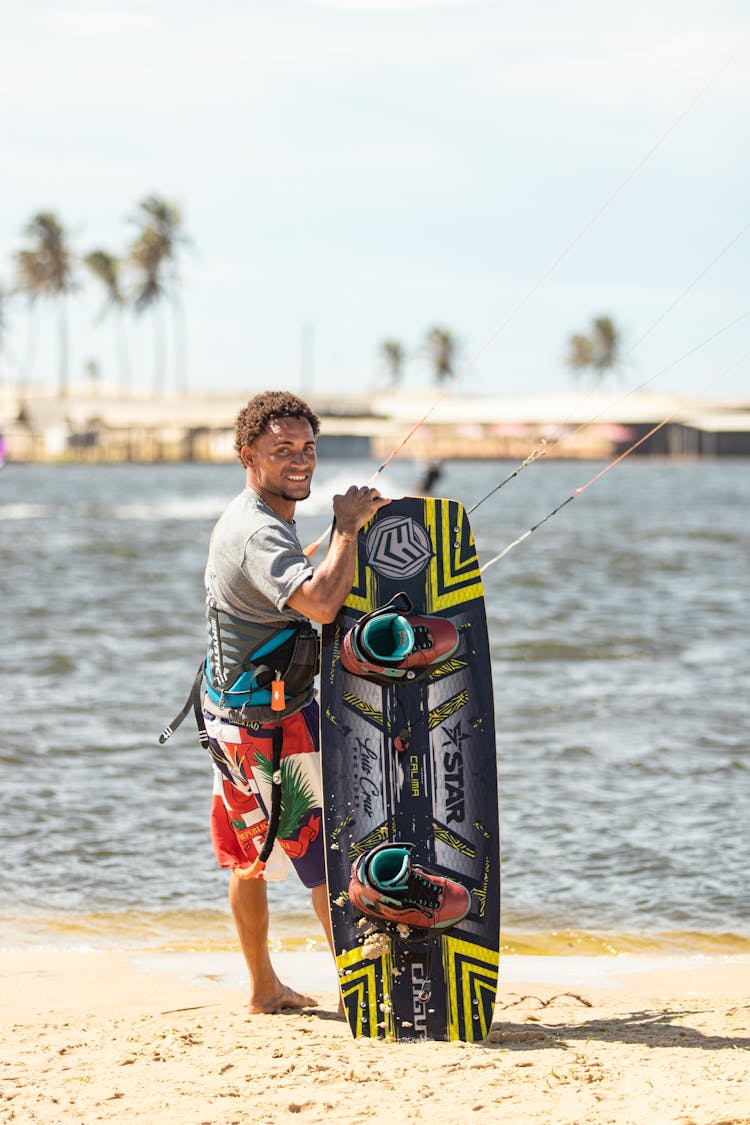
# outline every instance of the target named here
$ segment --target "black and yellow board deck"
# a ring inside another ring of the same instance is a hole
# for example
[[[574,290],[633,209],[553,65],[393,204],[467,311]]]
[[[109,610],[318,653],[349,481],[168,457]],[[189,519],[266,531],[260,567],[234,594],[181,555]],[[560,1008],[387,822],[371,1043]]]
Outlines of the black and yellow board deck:
[[[476,551],[468,518],[460,503],[447,499],[405,498],[386,505],[359,535],[355,584],[335,622],[324,628],[321,682],[322,757],[327,870],[335,951],[342,997],[353,1035],[391,1040],[416,1039],[482,1041],[490,1030],[498,977],[500,874],[497,774],[491,668],[483,593]],[[460,923],[444,931],[383,932],[354,910],[347,896],[352,863],[372,847],[388,840],[415,844],[414,859],[436,873],[458,881],[471,892],[471,910]],[[416,613],[450,618],[461,638],[455,655],[426,681],[384,687],[346,671],[338,657],[342,638],[361,615],[381,606],[401,590],[409,596]]]

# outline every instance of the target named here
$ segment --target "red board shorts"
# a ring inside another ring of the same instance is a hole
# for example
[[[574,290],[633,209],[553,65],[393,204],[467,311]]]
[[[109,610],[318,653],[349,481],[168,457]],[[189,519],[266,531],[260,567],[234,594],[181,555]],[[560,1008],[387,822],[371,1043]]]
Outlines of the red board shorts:
[[[259,854],[266,835],[271,804],[271,749],[275,722],[251,727],[233,725],[204,708],[204,714],[214,772],[214,784],[211,815],[211,837],[217,861],[224,868],[248,868]],[[322,824],[322,793],[318,746],[318,705],[314,700],[303,709],[283,719],[282,780],[282,808],[276,842],[261,877],[269,881],[284,879],[293,865],[304,886],[312,888],[326,882]]]

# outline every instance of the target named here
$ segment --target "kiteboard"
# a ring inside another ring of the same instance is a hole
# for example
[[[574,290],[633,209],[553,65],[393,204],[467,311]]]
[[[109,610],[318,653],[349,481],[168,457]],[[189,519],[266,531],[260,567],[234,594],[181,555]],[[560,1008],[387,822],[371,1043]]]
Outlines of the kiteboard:
[[[343,1004],[353,1036],[397,1040],[409,1039],[482,1041],[490,1031],[498,977],[500,900],[500,862],[497,770],[491,669],[484,600],[477,554],[467,514],[460,503],[450,499],[408,497],[386,505],[359,534],[354,585],[335,621],[323,628],[321,678],[321,737],[327,874],[335,955]],[[390,841],[417,866],[468,891],[466,916],[445,927],[407,925],[361,912],[352,900],[352,868]],[[443,661],[396,680],[391,670],[374,679],[352,670],[351,633],[374,612],[389,606],[402,611],[408,622],[447,620],[432,632],[454,628],[456,644]]]

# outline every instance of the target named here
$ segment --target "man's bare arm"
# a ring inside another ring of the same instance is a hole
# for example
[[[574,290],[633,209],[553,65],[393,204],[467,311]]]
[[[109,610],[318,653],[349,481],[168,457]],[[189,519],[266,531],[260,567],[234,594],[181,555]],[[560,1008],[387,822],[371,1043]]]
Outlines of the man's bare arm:
[[[351,486],[345,494],[334,496],[334,527],[326,556],[310,577],[306,579],[288,600],[288,606],[312,620],[322,624],[332,622],[350,591],[354,579],[357,533],[381,508],[391,502],[373,488]]]

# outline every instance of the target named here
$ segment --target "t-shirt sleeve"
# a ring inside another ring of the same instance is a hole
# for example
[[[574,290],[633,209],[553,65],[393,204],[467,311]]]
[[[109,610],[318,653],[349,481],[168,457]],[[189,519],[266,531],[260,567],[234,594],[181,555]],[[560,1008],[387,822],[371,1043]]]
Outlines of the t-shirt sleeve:
[[[279,611],[283,611],[288,600],[305,580],[313,574],[312,564],[304,554],[295,536],[280,525],[268,525],[258,530],[247,542],[241,569],[248,579]]]

